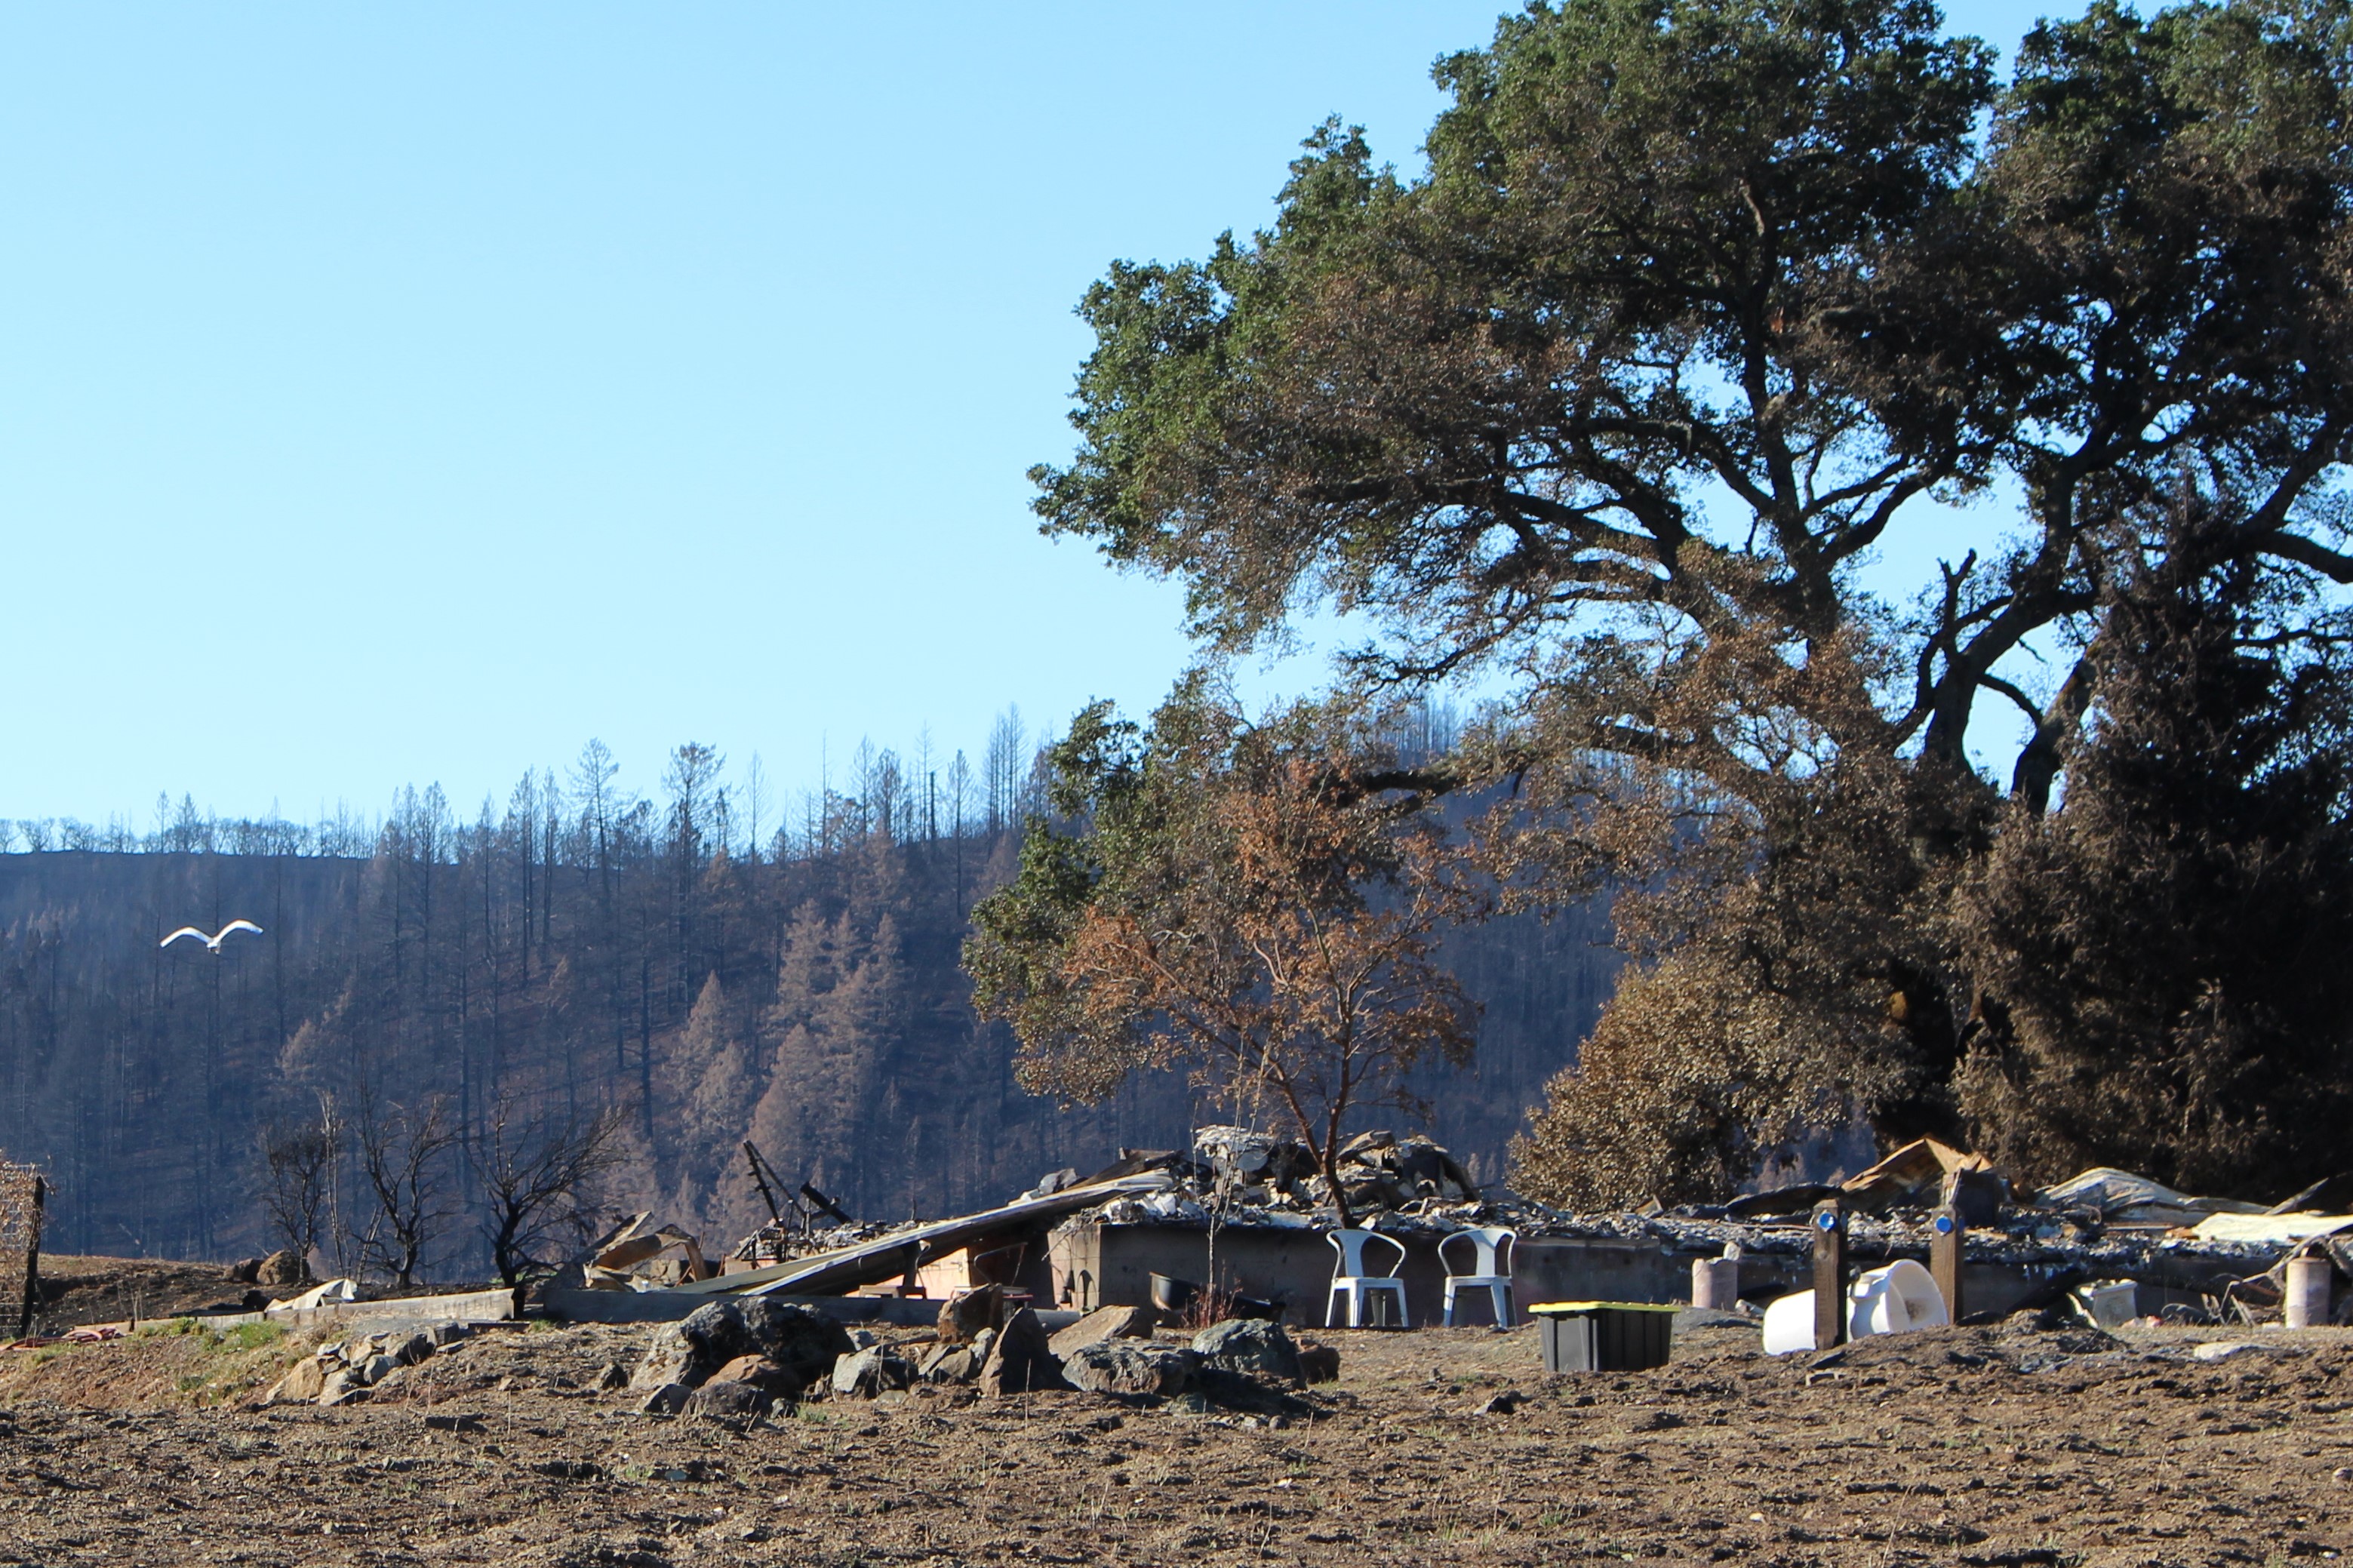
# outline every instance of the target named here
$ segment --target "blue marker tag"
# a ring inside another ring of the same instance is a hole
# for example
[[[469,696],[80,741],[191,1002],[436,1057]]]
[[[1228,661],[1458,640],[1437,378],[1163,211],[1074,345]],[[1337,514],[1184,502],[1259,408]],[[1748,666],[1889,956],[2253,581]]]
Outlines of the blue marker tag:
[[[1956,1227],[1953,1217],[1947,1215],[1937,1215],[1934,1220],[1934,1228],[1940,1234],[1950,1235]]]
[[[1834,1213],[1825,1212],[1819,1215],[1816,1221],[1818,1227],[1827,1232],[1837,1228],[1837,1216]]]

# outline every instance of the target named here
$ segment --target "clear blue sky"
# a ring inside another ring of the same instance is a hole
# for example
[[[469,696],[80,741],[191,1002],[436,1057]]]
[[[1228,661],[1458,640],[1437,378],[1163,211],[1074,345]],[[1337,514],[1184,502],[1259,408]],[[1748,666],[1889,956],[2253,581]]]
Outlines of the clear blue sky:
[[[1219,229],[1261,224],[1300,136],[1330,112],[1366,125],[1378,153],[1410,169],[1439,99],[1426,71],[1435,56],[1489,37],[1494,0],[1221,0],[1181,5],[17,5],[0,13],[0,565],[16,676],[0,700],[0,816],[150,817],[158,790],[230,815],[380,807],[399,784],[441,782],[460,810],[601,736],[644,791],[673,743],[705,740],[791,788],[815,780],[820,742],[977,748],[1003,704],[1052,724],[1092,695],[1148,706],[1184,661],[1176,590],[1108,572],[1088,550],[1036,535],[1023,470],[1069,451],[1064,399],[1087,340],[1070,306],[1112,258],[1198,255]],[[1966,8],[1956,24],[2009,44],[2032,6]]]

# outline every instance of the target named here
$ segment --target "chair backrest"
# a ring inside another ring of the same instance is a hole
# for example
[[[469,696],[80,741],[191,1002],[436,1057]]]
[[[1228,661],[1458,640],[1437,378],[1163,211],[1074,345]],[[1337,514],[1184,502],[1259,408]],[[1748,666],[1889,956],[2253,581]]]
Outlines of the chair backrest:
[[[1408,1256],[1406,1247],[1393,1238],[1370,1230],[1356,1229],[1336,1229],[1326,1234],[1327,1239],[1339,1254],[1334,1278],[1394,1278]],[[1395,1253],[1385,1272],[1377,1275],[1367,1266],[1365,1255],[1366,1245],[1377,1242]]]
[[[1438,1248],[1441,1262],[1451,1274],[1483,1277],[1508,1277],[1511,1273],[1510,1249],[1515,1245],[1516,1232],[1505,1227],[1479,1227],[1454,1232],[1441,1240]],[[1449,1247],[1465,1241],[1475,1248],[1475,1261],[1471,1268],[1460,1269],[1449,1256]]]

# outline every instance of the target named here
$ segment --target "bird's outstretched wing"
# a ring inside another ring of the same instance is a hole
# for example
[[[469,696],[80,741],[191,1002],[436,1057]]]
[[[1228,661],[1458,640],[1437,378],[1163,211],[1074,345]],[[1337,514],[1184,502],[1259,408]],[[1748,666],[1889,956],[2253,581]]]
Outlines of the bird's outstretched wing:
[[[206,942],[209,946],[210,939],[203,932],[191,925],[174,931],[159,943],[159,947],[167,947],[181,937],[194,937],[202,942]]]
[[[213,944],[216,945],[230,933],[240,931],[249,931],[255,934],[263,934],[263,929],[249,921],[240,919],[232,921],[223,927],[220,932],[211,939]]]

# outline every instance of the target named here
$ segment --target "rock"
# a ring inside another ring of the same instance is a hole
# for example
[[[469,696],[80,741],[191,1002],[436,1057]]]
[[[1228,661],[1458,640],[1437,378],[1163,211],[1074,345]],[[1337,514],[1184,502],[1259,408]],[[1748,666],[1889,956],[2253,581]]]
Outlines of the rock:
[[[949,1345],[971,1343],[982,1331],[1002,1327],[1004,1317],[1002,1288],[992,1283],[952,1297],[942,1305],[936,1322],[940,1342]]]
[[[688,1394],[681,1408],[685,1415],[729,1418],[764,1415],[773,1405],[774,1396],[765,1390],[745,1383],[714,1378]]]
[[[316,1404],[324,1406],[334,1406],[364,1401],[368,1395],[367,1386],[358,1379],[351,1369],[340,1369],[330,1373],[324,1377]]]
[[[1297,1346],[1303,1378],[1307,1384],[1326,1384],[1338,1381],[1340,1372],[1340,1357],[1337,1348],[1314,1342],[1303,1342]]]
[[[413,1370],[407,1366],[395,1365],[379,1379],[370,1386],[373,1394],[380,1396],[395,1394],[414,1377]]]
[[[1516,1390],[1506,1390],[1489,1398],[1475,1407],[1472,1414],[1486,1415],[1511,1415],[1525,1402],[1525,1395]]]
[[[2230,1359],[2243,1353],[2259,1352],[2263,1348],[2253,1342],[2208,1342],[2195,1346],[2190,1354],[2201,1363]]]
[[[1155,1314],[1149,1307],[1111,1306],[1097,1309],[1051,1336],[1049,1343],[1054,1354],[1066,1358],[1082,1347],[1103,1343],[1115,1339],[1148,1337],[1153,1330]]]
[[[799,1385],[796,1384],[789,1370],[762,1355],[746,1355],[732,1361],[713,1374],[712,1382],[723,1381],[745,1384],[760,1388],[773,1395],[789,1396],[799,1393]]]
[[[428,1430],[442,1431],[463,1434],[478,1432],[482,1429],[482,1415],[478,1413],[442,1413],[426,1415],[424,1424]]]
[[[720,1367],[744,1354],[757,1354],[762,1351],[741,1307],[735,1302],[712,1302],[699,1309],[681,1322],[658,1328],[650,1339],[646,1355],[631,1379],[631,1389],[651,1389],[671,1382],[695,1388],[710,1379]]]
[[[918,1375],[925,1382],[936,1384],[960,1384],[972,1382],[977,1375],[985,1360],[969,1346],[942,1345],[935,1347],[923,1358],[918,1367]]]
[[[263,1260],[258,1257],[240,1260],[227,1268],[227,1276],[228,1281],[251,1285],[257,1282],[259,1271]]]
[[[306,1262],[301,1255],[290,1249],[281,1249],[267,1256],[257,1263],[253,1281],[263,1286],[294,1286],[306,1283],[309,1272]]]
[[[264,1403],[314,1402],[320,1397],[326,1377],[326,1370],[315,1357],[307,1357],[295,1364],[264,1397]]]
[[[447,1321],[433,1325],[427,1331],[435,1348],[443,1348],[469,1338],[472,1331],[468,1324],[457,1321]]]
[[[1184,1392],[1193,1381],[1198,1361],[1190,1351],[1113,1342],[1081,1344],[1061,1360],[1063,1377],[1078,1389],[1097,1393],[1167,1397]]]
[[[838,1359],[830,1377],[830,1390],[837,1395],[872,1397],[888,1391],[905,1388],[916,1379],[917,1367],[876,1344],[860,1349]]]
[[[380,1382],[399,1364],[393,1356],[378,1352],[356,1368],[351,1369],[357,1380],[366,1384],[373,1385]]]
[[[639,1406],[640,1414],[665,1415],[678,1414],[682,1410],[693,1391],[680,1383],[666,1383],[651,1390]]]
[[[418,1331],[409,1335],[390,1350],[393,1358],[403,1366],[415,1365],[429,1358],[438,1347],[433,1336],[427,1332]]]
[[[1214,1324],[1197,1334],[1191,1347],[1204,1363],[1223,1370],[1261,1376],[1295,1384],[1305,1380],[1297,1347],[1280,1325],[1261,1320],[1235,1319]]]
[[[849,1335],[853,1350],[862,1350],[875,1346],[880,1342],[876,1335],[870,1330],[862,1328],[849,1330]]]
[[[595,1387],[601,1392],[613,1392],[626,1387],[629,1381],[629,1372],[617,1362],[609,1362],[601,1368],[595,1381]]]
[[[839,1355],[853,1348],[843,1327],[810,1307],[754,1297],[742,1304],[741,1312],[753,1343],[746,1347],[786,1370],[788,1387],[776,1391],[786,1398],[826,1378]]]
[[[1048,1337],[1033,1309],[1023,1307],[1012,1314],[994,1339],[978,1378],[981,1392],[994,1396],[1067,1387]]]

